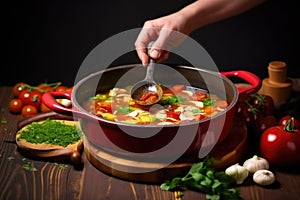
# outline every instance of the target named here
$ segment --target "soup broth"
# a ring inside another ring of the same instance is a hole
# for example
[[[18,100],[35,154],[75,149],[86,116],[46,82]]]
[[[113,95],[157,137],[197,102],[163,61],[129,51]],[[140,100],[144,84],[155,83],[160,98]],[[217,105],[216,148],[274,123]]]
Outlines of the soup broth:
[[[156,124],[160,125],[171,124],[177,124],[200,120],[217,114],[218,113],[223,111],[228,106],[228,102],[214,94],[211,94],[204,90],[183,85],[177,85],[167,86],[161,85],[163,89],[163,97],[157,104],[150,106],[140,106],[136,101],[131,98],[130,93],[131,86],[124,88],[114,88],[97,94],[85,103],[85,109],[95,115],[103,118],[107,120],[115,121],[133,124]],[[149,95],[149,98],[153,98],[153,95]]]

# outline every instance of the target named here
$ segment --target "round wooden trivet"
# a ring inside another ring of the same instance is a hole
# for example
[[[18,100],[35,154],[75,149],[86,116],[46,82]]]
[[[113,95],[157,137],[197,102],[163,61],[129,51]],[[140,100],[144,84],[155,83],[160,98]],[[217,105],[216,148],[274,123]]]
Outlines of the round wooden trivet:
[[[167,179],[170,179],[176,176],[184,176],[188,171],[192,164],[200,160],[197,156],[179,159],[175,162],[167,166],[163,163],[134,160],[127,157],[122,157],[103,150],[88,141],[87,138],[83,138],[84,147],[84,151],[88,159],[96,168],[105,173],[112,176],[129,181],[149,183],[161,183]],[[216,159],[214,166],[215,169],[222,169],[227,167],[240,161],[243,156],[245,150],[247,134],[247,127],[243,124],[238,124],[235,122],[227,139],[215,146],[209,155]],[[134,173],[143,170],[148,171],[141,173]]]

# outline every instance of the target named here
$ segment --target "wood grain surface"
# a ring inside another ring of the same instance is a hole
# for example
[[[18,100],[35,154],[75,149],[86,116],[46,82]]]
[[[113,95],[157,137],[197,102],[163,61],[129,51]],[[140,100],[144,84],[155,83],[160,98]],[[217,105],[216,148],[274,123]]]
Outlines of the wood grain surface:
[[[174,193],[160,190],[159,184],[147,184],[122,180],[108,175],[95,168],[86,158],[85,154],[82,155],[83,166],[76,167],[70,163],[57,162],[26,158],[18,150],[15,139],[18,123],[23,117],[19,115],[11,114],[8,107],[9,102],[12,97],[12,87],[0,86],[0,190],[0,200],[75,200],[106,199],[107,200],[172,200],[176,199]],[[292,200],[296,200],[300,199],[300,173],[299,169],[289,169],[282,170],[270,167],[276,176],[276,182],[270,187],[262,187],[257,185],[249,178],[241,185],[237,186],[241,193],[241,197],[246,200],[263,200],[268,199],[277,200],[287,199]],[[205,200],[205,194],[199,192],[187,190],[181,200]],[[248,156],[255,154],[255,146],[249,146],[247,149]]]

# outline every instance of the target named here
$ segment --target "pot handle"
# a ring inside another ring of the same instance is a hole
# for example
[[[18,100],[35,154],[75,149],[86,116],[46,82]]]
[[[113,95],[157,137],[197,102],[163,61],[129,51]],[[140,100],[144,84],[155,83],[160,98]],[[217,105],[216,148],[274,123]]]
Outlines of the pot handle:
[[[79,112],[79,111],[72,108],[65,107],[60,104],[56,101],[56,99],[63,98],[71,100],[71,92],[46,92],[48,93],[44,93],[42,97],[42,102],[49,108],[53,111],[64,115],[71,115],[74,113],[79,114],[83,114]]]
[[[242,70],[239,70],[235,71],[221,72],[221,74],[229,78],[230,77],[236,77],[242,79],[250,84],[250,86],[248,87],[242,88],[240,87],[236,89],[238,89],[239,97],[255,93],[256,92],[260,89],[261,85],[261,81],[259,77],[256,75],[250,72]]]

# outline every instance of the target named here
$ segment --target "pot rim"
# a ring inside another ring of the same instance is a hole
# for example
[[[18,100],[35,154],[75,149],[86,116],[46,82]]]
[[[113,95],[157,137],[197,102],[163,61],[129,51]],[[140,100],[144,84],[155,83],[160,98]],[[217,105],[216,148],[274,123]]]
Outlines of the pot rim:
[[[177,124],[159,124],[161,125],[155,124],[132,124],[123,122],[115,121],[108,120],[90,113],[79,104],[76,98],[76,94],[79,87],[91,78],[107,72],[120,69],[135,67],[142,66],[141,64],[130,64],[126,65],[123,65],[111,67],[106,69],[94,72],[86,76],[77,82],[74,86],[71,96],[72,102],[77,110],[84,113],[84,115],[88,116],[92,119],[103,122],[109,124],[120,126],[131,127],[133,126],[138,128],[140,127],[144,128],[147,127],[151,128],[164,127],[173,127],[184,126],[199,125],[199,123],[203,123],[214,119],[224,115],[225,114],[235,106],[238,99],[238,89],[230,79],[218,72],[206,69],[198,68],[192,66],[180,65],[172,65],[172,67],[193,70],[211,74],[218,78],[221,77],[221,79],[225,81],[232,87],[233,91],[233,98],[227,108],[213,116],[205,118],[200,120],[188,122]],[[74,112],[73,115],[77,115]],[[83,117],[78,117],[81,118]]]

